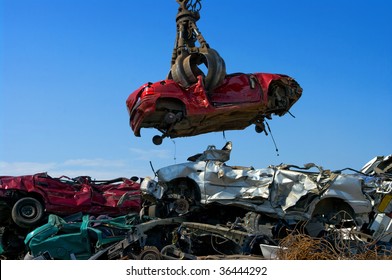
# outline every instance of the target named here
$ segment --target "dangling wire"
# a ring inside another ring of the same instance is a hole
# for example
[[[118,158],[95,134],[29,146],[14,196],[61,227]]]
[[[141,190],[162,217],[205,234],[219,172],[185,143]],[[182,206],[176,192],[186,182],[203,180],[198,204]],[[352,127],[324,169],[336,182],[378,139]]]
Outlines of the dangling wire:
[[[157,177],[157,174],[153,166],[152,161],[149,161],[150,165],[151,168],[155,177]]]
[[[223,135],[223,139],[224,139],[226,143],[227,141],[225,134],[225,131],[222,131]]]
[[[289,116],[290,114],[293,118],[297,118],[289,111],[288,110]]]
[[[174,140],[172,140],[172,141],[174,145],[174,155],[173,160],[174,158],[174,162],[176,165],[176,144]]]
[[[277,154],[278,157],[279,155],[278,148],[275,141],[273,136],[269,125],[267,121],[265,121],[265,123],[267,126],[269,132],[273,141]]]
[[[213,237],[214,237],[216,242],[217,238],[218,237],[219,237],[223,239],[225,239],[224,237],[215,235],[211,235],[210,238],[211,238],[210,241],[212,249],[216,251],[218,254],[225,255],[225,254],[218,250],[214,245]]]

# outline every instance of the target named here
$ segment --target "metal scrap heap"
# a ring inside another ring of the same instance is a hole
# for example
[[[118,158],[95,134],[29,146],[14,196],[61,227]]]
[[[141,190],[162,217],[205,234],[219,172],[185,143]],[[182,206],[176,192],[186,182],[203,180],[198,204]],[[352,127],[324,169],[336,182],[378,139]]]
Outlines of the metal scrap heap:
[[[359,171],[349,168],[332,171],[312,163],[301,166],[285,164],[258,169],[251,167],[227,165],[233,145],[229,141],[221,150],[209,145],[205,151],[188,158],[187,162],[164,167],[156,171],[156,178],[144,178],[141,183],[142,204],[140,211],[131,210],[128,214],[115,216],[78,213],[67,215],[54,214],[47,208],[48,216],[35,226],[16,229],[12,220],[2,220],[2,256],[8,258],[43,259],[147,259],[186,259],[190,260],[203,259],[392,259],[392,155],[375,157]],[[122,194],[122,202],[140,200],[136,192]]]

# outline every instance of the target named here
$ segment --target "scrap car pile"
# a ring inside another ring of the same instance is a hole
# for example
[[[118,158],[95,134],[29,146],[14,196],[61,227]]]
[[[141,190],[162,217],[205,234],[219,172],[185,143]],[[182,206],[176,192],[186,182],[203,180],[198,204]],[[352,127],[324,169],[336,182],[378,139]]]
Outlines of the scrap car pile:
[[[330,242],[332,250],[351,257],[369,247],[378,256],[391,256],[392,224],[392,155],[375,157],[359,171],[349,168],[333,171],[312,163],[301,166],[286,164],[259,168],[228,165],[233,143],[228,142],[221,150],[212,145],[199,154],[189,157],[187,162],[164,167],[156,171],[154,178],[118,178],[111,180],[97,181],[87,176],[54,178],[45,173],[21,176],[0,176],[0,255],[6,259],[105,260],[128,259],[148,260],[207,259],[255,259],[278,258],[277,250],[284,250],[288,256],[287,237],[316,238]],[[302,88],[292,77],[282,74],[256,73],[241,73],[227,74],[225,62],[215,49],[211,48],[196,25],[201,7],[200,0],[176,0],[180,6],[176,17],[177,33],[169,73],[165,80],[145,84],[130,94],[126,102],[130,124],[135,136],[140,137],[142,128],[155,128],[162,134],[153,137],[153,143],[159,145],[165,138],[188,137],[205,133],[230,130],[241,130],[253,124],[257,133],[265,131],[266,119],[285,115],[302,96]],[[207,74],[201,70],[201,64],[207,68]]]
[[[259,169],[251,167],[231,166],[226,163],[230,158],[232,143],[228,142],[221,150],[210,146],[202,153],[189,157],[187,162],[164,167],[156,171],[156,177],[140,179],[141,183],[124,178],[104,183],[101,188],[91,181],[82,180],[82,184],[77,184],[81,179],[52,178],[45,174],[15,177],[1,176],[0,190],[2,206],[1,232],[2,252],[4,257],[32,259],[144,259],[260,259],[272,257],[271,248],[275,250],[288,235],[301,235],[329,240],[333,233],[336,242],[346,244],[347,253],[352,254],[354,240],[358,251],[358,246],[374,246],[383,255],[391,253],[392,230],[392,155],[375,157],[360,170],[347,169],[332,171],[313,164],[306,164],[302,167],[285,164]],[[68,184],[72,189],[59,189],[57,184]],[[55,200],[57,207],[51,205]]]

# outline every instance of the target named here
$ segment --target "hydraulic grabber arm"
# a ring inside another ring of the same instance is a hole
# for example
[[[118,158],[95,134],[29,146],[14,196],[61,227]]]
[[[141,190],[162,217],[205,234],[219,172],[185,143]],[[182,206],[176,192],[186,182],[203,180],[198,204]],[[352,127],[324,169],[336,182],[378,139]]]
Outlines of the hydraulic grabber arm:
[[[201,0],[176,0],[180,6],[176,18],[176,24],[177,30],[175,43],[171,63],[171,68],[167,78],[173,80],[181,86],[186,88],[197,82],[197,77],[202,74],[205,89],[209,92],[221,84],[226,75],[226,69],[224,60],[220,56],[217,51],[209,47],[208,43],[202,35],[196,24],[200,18]],[[204,73],[198,66],[204,64],[207,69],[207,73]],[[197,41],[200,46],[195,46]]]

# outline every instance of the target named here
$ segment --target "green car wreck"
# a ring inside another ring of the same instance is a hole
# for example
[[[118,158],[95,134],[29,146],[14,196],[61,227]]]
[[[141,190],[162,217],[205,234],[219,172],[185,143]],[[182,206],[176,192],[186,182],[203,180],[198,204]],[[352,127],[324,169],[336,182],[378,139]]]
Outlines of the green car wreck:
[[[74,215],[66,218],[62,218],[56,215],[52,214],[48,218],[48,222],[44,225],[35,229],[26,236],[25,243],[28,249],[25,259],[30,259],[39,258],[59,260],[84,260],[89,259],[92,255],[114,243],[123,240],[127,233],[135,223],[139,223],[140,219],[138,214],[126,215],[113,218],[108,216],[100,216],[96,217],[88,215]]]

